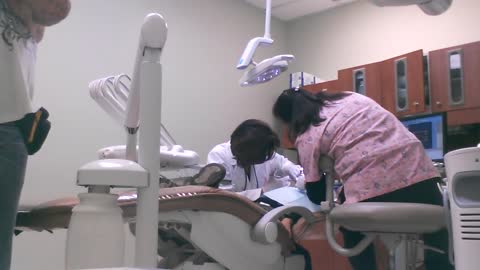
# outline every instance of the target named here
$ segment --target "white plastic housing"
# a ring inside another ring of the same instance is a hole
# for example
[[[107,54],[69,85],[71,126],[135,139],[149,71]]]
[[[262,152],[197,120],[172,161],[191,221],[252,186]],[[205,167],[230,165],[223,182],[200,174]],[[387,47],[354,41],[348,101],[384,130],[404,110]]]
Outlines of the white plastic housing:
[[[477,252],[480,250],[480,148],[475,147],[457,150],[447,153],[444,158],[445,162],[451,215],[454,251],[455,267],[458,270],[474,270],[479,269],[480,261],[480,257]]]
[[[252,39],[251,39],[248,43],[238,63],[236,68],[239,69],[244,69],[246,68],[252,63],[253,57],[258,46],[261,45],[269,45],[273,43],[273,41],[271,38],[261,37],[257,37]]]
[[[244,73],[244,74],[238,83],[242,86],[248,86],[267,82],[280,75],[280,74],[288,69],[288,62],[294,59],[294,55],[278,55],[271,58],[266,59],[261,62]]]
[[[130,97],[128,101],[126,113],[125,126],[131,128],[137,128],[139,120],[139,104],[140,100],[139,93],[139,79],[140,66],[144,56],[145,48],[159,49],[162,50],[167,38],[168,30],[167,25],[163,17],[160,14],[152,13],[146,16],[143,23],[140,36],[132,79],[131,90]]]
[[[148,187],[148,172],[137,163],[123,159],[104,159],[102,160],[97,160],[87,163],[78,170],[77,175],[77,185],[84,186],[103,186],[126,187]]]
[[[161,145],[159,153],[160,153],[160,166],[163,168],[183,168],[189,166],[197,165],[199,162],[199,157],[197,153],[193,151],[183,149],[182,145],[174,145],[170,147]],[[118,145],[116,146],[112,146],[100,149],[98,152],[98,157],[101,159],[125,159],[126,153],[126,145]]]
[[[117,204],[118,195],[109,194],[87,193],[79,194],[80,203],[73,208],[67,235],[66,252],[66,270],[86,269],[96,267],[121,267],[124,263],[125,232],[121,208]]]

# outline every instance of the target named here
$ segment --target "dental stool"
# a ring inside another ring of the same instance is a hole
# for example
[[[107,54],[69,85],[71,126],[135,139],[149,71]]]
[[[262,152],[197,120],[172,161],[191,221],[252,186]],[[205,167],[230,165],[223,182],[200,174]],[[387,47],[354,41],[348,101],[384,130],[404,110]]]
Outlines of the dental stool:
[[[322,171],[326,174],[327,188],[326,201],[321,204],[322,211],[326,213],[326,234],[328,242],[335,251],[344,256],[354,256],[359,254],[373,242],[377,236],[395,236],[396,240],[393,246],[389,247],[389,269],[392,270],[416,269],[417,248],[419,236],[423,234],[435,232],[445,227],[445,216],[443,207],[434,205],[411,203],[390,203],[362,202],[335,206],[333,199],[333,161],[327,157],[323,157],[319,164]],[[334,229],[334,225],[338,225],[352,231],[361,232],[365,234],[365,238],[360,241],[354,248],[347,249],[339,245],[335,239]],[[405,264],[402,265],[397,262],[397,250],[402,241],[405,245]],[[443,252],[432,248],[434,251]]]

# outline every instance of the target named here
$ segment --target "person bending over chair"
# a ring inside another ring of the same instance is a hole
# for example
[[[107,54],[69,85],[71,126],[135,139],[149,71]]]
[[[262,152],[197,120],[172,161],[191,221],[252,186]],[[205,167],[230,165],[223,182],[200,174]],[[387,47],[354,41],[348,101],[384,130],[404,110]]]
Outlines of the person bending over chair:
[[[326,155],[334,160],[337,179],[343,180],[344,188],[340,198],[343,203],[370,202],[403,202],[442,205],[442,196],[437,187],[437,182],[440,181],[439,174],[426,154],[421,142],[392,114],[368,97],[352,92],[342,92],[334,93],[320,92],[315,94],[300,88],[286,89],[277,99],[273,107],[273,115],[289,126],[289,137],[295,142],[301,164],[304,169],[307,194],[311,201],[318,204],[325,199],[325,181],[321,181],[323,172],[319,171],[318,162],[321,155]],[[348,259],[355,270],[367,269],[372,270],[376,269],[374,249],[372,244],[357,256]],[[440,254],[428,250],[424,253],[426,270],[453,269],[446,254]],[[446,251],[448,250],[448,234],[446,229],[432,234],[424,235],[424,244]],[[361,233],[341,228],[346,248],[354,247],[363,237]]]
[[[248,119],[241,123],[233,132],[229,141],[216,145],[209,153],[207,159],[207,163],[222,164],[226,171],[225,179],[232,180],[233,191],[237,192],[260,188],[264,192],[277,188],[290,185],[290,181],[284,181],[284,178],[288,178],[291,182],[295,183],[297,187],[303,187],[303,170],[300,166],[293,163],[285,157],[277,153],[276,150],[280,143],[278,136],[267,123],[256,119]],[[299,215],[290,214],[281,219],[281,223],[292,236],[292,227],[300,219]],[[283,205],[265,196],[261,196],[261,197],[254,202],[258,202],[272,209]],[[306,257],[306,265],[305,269],[311,269],[310,256],[308,252],[301,246],[297,244],[293,253],[301,254]]]
[[[279,138],[266,122],[254,119],[250,119],[243,122],[235,129],[231,135],[230,141],[216,145],[209,153],[207,159],[207,163],[217,163],[223,165],[226,171],[225,178],[232,181],[233,191],[237,192],[242,191],[261,188],[264,192],[290,184],[280,180],[287,176],[294,183],[302,175],[303,169],[298,165],[296,165],[280,154],[276,153],[276,149],[279,145]]]

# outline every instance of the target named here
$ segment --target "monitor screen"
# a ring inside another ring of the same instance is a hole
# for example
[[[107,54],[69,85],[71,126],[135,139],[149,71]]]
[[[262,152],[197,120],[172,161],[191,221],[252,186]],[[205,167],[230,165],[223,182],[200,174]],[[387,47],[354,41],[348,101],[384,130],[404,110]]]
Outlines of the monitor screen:
[[[401,119],[401,121],[408,129],[411,132],[421,141],[430,159],[437,161],[438,160],[442,160],[445,153],[446,124],[446,119],[445,114],[430,114],[413,117],[405,118]]]

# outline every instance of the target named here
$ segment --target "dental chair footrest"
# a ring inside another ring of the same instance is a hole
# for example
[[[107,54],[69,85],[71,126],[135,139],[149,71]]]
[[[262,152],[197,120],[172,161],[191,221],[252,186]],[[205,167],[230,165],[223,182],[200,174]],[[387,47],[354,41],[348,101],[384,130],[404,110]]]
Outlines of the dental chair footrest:
[[[341,205],[336,207],[330,212],[329,217],[334,223],[353,231],[387,233],[393,233],[416,234],[431,233],[442,229],[445,225],[443,207],[434,205],[413,203],[390,203],[363,202],[351,204]]]

